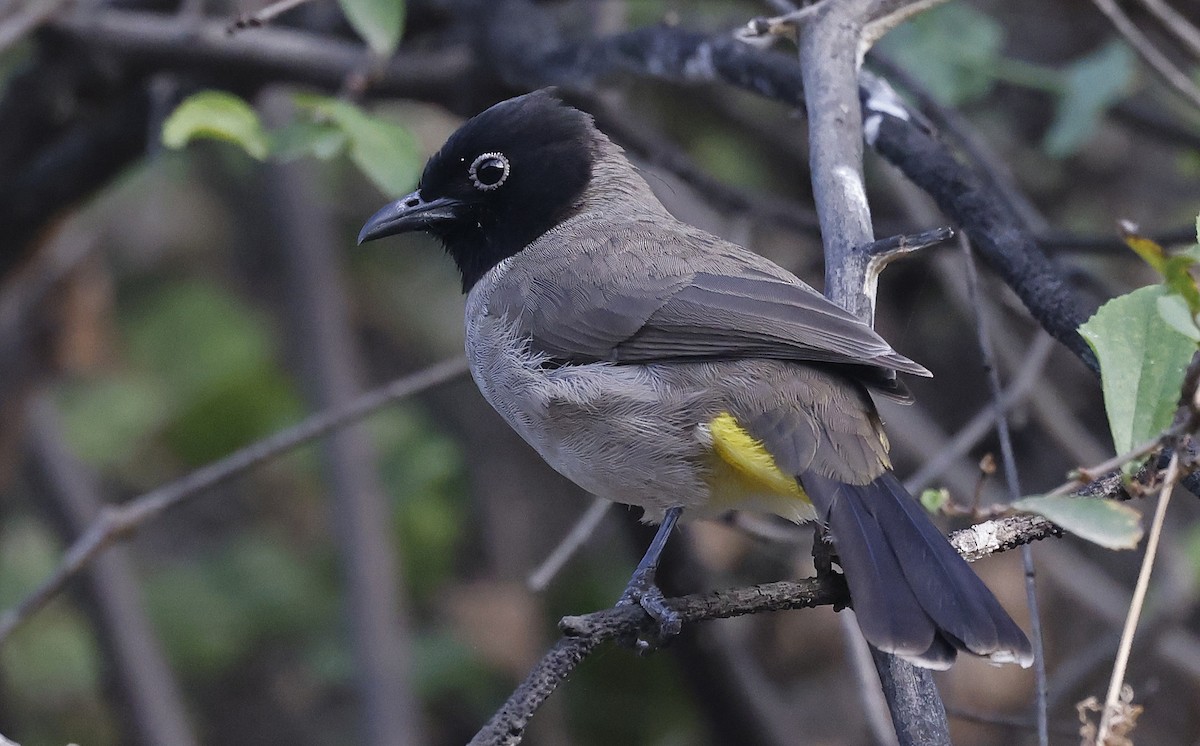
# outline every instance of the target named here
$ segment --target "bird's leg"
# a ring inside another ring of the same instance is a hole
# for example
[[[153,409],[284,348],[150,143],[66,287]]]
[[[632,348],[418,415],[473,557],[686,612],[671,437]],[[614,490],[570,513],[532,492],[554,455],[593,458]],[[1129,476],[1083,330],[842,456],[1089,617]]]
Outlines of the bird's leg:
[[[680,633],[682,622],[678,614],[666,606],[663,594],[655,583],[655,574],[668,539],[682,512],[682,507],[676,506],[667,510],[654,538],[617,603],[618,606],[639,604],[647,614],[657,622],[659,626],[656,643]],[[637,644],[640,649],[648,649],[652,644],[640,639]]]
[[[823,528],[818,524],[814,522],[814,538],[812,550],[815,571],[818,578],[826,577],[833,572],[832,565],[835,556],[833,546]]]

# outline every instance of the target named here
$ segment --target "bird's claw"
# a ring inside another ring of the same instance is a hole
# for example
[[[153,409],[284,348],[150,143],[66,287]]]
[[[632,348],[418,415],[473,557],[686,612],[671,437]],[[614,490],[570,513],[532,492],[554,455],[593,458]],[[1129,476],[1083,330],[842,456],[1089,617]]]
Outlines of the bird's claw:
[[[635,572],[618,602],[617,607],[638,604],[655,623],[651,629],[643,630],[630,644],[641,654],[663,646],[672,638],[680,633],[682,626],[682,619],[677,612],[667,606],[663,592],[654,584],[652,572]]]

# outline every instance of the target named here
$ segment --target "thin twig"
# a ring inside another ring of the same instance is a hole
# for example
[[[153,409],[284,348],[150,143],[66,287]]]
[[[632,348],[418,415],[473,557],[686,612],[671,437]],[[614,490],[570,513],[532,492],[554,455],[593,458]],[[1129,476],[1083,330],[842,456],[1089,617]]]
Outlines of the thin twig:
[[[1080,487],[1094,483],[1103,476],[1118,469],[1127,463],[1141,459],[1159,450],[1166,443],[1178,437],[1188,427],[1186,422],[1171,427],[1160,435],[1147,440],[1125,452],[1112,457],[1091,467],[1077,469],[1070,479],[1046,494],[1051,495],[1065,495]]]
[[[591,504],[559,544],[543,562],[528,576],[527,585],[533,592],[540,592],[544,590],[567,562],[590,538],[614,503],[601,498],[594,498]]]
[[[280,15],[295,8],[312,1],[313,0],[279,0],[253,13],[243,13],[228,26],[226,30],[231,35],[245,29],[261,27]]]
[[[343,84],[347,76],[363,68],[362,45],[318,34],[275,26],[257,29],[253,34],[228,35],[224,21],[216,20],[203,21],[190,30],[181,30],[177,19],[166,15],[104,7],[66,13],[47,24],[49,30],[88,49],[107,52],[119,59],[132,59],[158,70],[185,70],[191,74],[207,71],[240,81],[294,81],[335,89]],[[448,91],[467,78],[468,51],[460,46],[451,46],[432,52],[401,52],[393,56],[378,77],[371,79],[371,94],[444,101]]]
[[[997,401],[981,410],[953,435],[949,443],[941,447],[914,473],[905,481],[905,486],[914,494],[928,487],[959,459],[963,457],[987,435],[998,418],[1027,400],[1042,380],[1042,373],[1057,343],[1048,334],[1039,331],[1027,349],[1028,353],[1021,367]]]
[[[385,406],[456,378],[465,373],[468,367],[464,358],[456,358],[435,365],[364,394],[345,406],[316,414],[289,428],[237,451],[224,458],[195,470],[178,480],[151,491],[123,504],[104,508],[88,529],[69,547],[53,572],[38,588],[0,616],[0,645],[23,622],[61,591],[66,584],[108,546],[125,538],[149,520],[195,496],[307,442],[366,416]]]
[[[1048,695],[1048,710],[1054,711],[1084,686],[1094,680],[1096,671],[1111,670],[1114,651],[1119,644],[1120,632],[1129,608],[1129,591],[1070,543],[1057,543],[1049,550],[1049,560],[1045,563],[1043,573],[1056,585],[1056,600],[1095,616],[1105,627],[1112,626],[1113,631],[1088,640],[1076,653],[1058,663]],[[1172,585],[1188,585],[1186,592],[1165,597],[1161,589],[1156,594],[1156,602],[1139,623],[1139,629],[1134,641],[1134,651],[1151,650],[1163,666],[1194,682],[1200,680],[1200,638],[1180,628],[1192,612],[1196,595],[1189,576],[1186,582]]]
[[[1179,457],[1177,449],[1171,454],[1148,538],[1145,553],[1124,627],[1102,714],[1096,741],[1099,746],[1104,746],[1112,725],[1112,717],[1117,713],[1134,635],[1143,606],[1164,522],[1165,514],[1174,487],[1179,478]]]
[[[1133,22],[1121,9],[1115,0],[1092,0],[1098,9],[1106,16],[1118,31],[1152,69],[1172,88],[1196,107],[1200,109],[1200,90],[1185,73],[1175,66]]]
[[[897,746],[898,741],[886,698],[879,684],[871,649],[862,633],[856,616],[852,610],[848,609],[838,613],[838,618],[855,682],[864,711],[874,746]]]
[[[822,11],[822,6],[826,4],[826,0],[817,0],[817,2],[790,10],[780,15],[772,17],[757,17],[748,22],[745,26],[736,33],[738,39],[745,42],[754,42],[765,37],[783,37],[796,41],[798,34],[798,28]]]
[[[979,287],[979,278],[969,239],[963,233],[960,237],[960,245],[964,258],[969,295],[974,299],[977,338],[995,413],[995,420],[1010,503],[1017,501],[1021,494],[1011,435],[1006,414],[1002,407],[1003,392],[994,350],[985,316],[983,297]],[[1029,611],[1034,661],[1035,687],[1035,713],[1039,746],[1048,746],[1049,740],[1047,702],[1047,685],[1042,627],[1036,589],[1036,574],[1030,545],[1025,545],[1021,549],[1024,572],[1027,606]]]
[[[1200,57],[1200,30],[1181,14],[1162,0],[1138,0],[1165,28],[1190,49],[1193,55]]]

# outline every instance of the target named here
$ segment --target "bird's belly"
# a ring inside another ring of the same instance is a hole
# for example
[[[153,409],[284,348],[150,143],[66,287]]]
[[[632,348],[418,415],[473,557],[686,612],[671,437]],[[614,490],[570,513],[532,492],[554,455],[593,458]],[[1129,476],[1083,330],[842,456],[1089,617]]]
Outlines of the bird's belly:
[[[795,521],[810,520],[813,510],[791,478],[779,473],[774,482],[758,473],[731,465],[713,446],[712,424],[724,411],[721,392],[712,388],[679,386],[677,376],[664,376],[659,366],[597,363],[554,367],[529,352],[527,344],[493,329],[494,333],[475,335],[467,350],[474,379],[487,401],[553,468],[589,492],[608,500],[644,507],[647,519],[656,520],[667,507],[683,506],[691,516],[712,516],[734,509],[775,513]]]
[[[502,417],[556,470],[592,494],[618,502],[645,507],[652,516],[673,505],[695,508],[709,500],[709,487],[706,477],[706,448],[696,438],[694,425],[678,408],[662,403],[651,375],[643,369],[599,364],[550,368],[510,364],[473,366],[472,372],[483,395]]]

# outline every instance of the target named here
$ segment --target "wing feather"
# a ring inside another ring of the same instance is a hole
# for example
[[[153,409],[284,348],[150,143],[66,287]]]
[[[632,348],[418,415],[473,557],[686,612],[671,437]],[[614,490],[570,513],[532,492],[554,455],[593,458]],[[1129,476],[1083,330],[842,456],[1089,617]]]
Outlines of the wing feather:
[[[623,225],[584,225],[575,237],[564,231],[533,244],[521,265],[515,265],[491,299],[492,308],[520,318],[535,350],[566,363],[590,362],[641,363],[757,358],[840,364],[929,376],[924,367],[895,352],[874,330],[783,269],[760,256],[684,224],[636,221]],[[570,242],[571,250],[563,252],[563,241]]]

